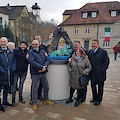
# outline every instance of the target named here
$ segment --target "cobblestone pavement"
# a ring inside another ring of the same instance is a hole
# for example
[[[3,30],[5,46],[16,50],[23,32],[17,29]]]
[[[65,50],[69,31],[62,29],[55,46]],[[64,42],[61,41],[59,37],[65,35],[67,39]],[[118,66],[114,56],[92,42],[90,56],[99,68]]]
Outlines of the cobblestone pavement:
[[[43,102],[39,101],[38,102],[38,111],[33,111],[31,105],[29,105],[29,94],[31,82],[30,76],[29,73],[25,82],[24,89],[24,97],[26,101],[26,103],[24,104],[20,103],[17,98],[16,103],[17,101],[17,107],[5,107],[6,112],[0,112],[0,120],[120,120],[120,56],[115,62],[113,58],[113,53],[109,55],[110,59],[110,65],[108,70],[107,71],[107,79],[105,83],[104,95],[102,103],[98,106],[94,106],[92,102],[91,104],[89,101],[91,98],[91,90],[90,86],[88,86],[87,101],[79,105],[79,107],[74,107],[71,105],[65,105],[65,101],[55,101],[55,105],[53,106],[44,105]],[[9,102],[11,102],[11,95],[9,95]],[[18,98],[18,94],[17,97]]]

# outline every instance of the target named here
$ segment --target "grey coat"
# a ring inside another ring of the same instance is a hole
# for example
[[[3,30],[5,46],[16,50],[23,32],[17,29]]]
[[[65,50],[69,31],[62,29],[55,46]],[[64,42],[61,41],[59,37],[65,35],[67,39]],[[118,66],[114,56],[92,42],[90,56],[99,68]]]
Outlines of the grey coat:
[[[68,70],[70,74],[70,78],[69,81],[70,87],[72,87],[74,89],[83,89],[84,87],[79,85],[79,78],[81,75],[85,75],[90,72],[92,67],[91,66],[89,59],[86,57],[83,58],[82,61],[77,61],[74,55],[73,57],[72,55],[72,62],[70,63],[68,63]],[[79,74],[76,64],[76,60],[78,64],[79,70],[81,73],[82,74]]]

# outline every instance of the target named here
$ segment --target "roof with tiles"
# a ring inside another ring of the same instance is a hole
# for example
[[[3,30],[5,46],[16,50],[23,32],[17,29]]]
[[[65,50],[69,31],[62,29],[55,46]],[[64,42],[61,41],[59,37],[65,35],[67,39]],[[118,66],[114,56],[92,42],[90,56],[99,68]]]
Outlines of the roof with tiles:
[[[69,10],[65,10],[64,14],[62,15],[66,15],[67,12],[69,11],[70,18],[69,16],[63,23],[60,24],[64,26],[65,25],[71,25],[86,24],[93,24],[102,23],[100,24],[108,23],[112,23],[116,20],[120,19],[120,2],[116,1],[112,1],[114,2],[105,2],[89,3],[85,4],[84,6],[79,9],[73,10],[74,11],[70,10],[70,12]],[[110,12],[111,11],[113,10],[116,10],[118,14],[117,15],[116,17],[111,17]],[[97,17],[95,18],[93,18],[90,16],[91,12],[95,12],[96,11],[97,13]],[[84,13],[86,12],[88,13],[88,17],[85,19],[83,19],[83,13]]]
[[[10,6],[9,4],[6,6],[0,6],[0,9],[4,10],[6,14],[10,15],[9,16],[9,19],[12,20],[17,19],[15,18],[19,16],[21,12],[19,11],[21,11],[25,8],[23,7],[27,7],[25,5],[19,6]],[[16,13],[17,11],[17,15]]]
[[[8,16],[8,12],[6,12],[3,8],[0,8],[0,13],[7,14]]]

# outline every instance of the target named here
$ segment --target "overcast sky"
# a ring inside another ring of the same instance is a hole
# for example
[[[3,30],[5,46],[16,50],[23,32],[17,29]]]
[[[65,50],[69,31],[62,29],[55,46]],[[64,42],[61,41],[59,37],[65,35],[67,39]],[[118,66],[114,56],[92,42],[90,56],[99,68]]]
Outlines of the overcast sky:
[[[58,21],[59,22],[63,21],[62,20],[62,15],[65,10],[75,9],[79,9],[80,8],[87,3],[97,2],[108,1],[118,1],[116,0],[18,0],[20,1],[16,0],[0,0],[0,6],[5,6],[9,3],[12,7],[12,5],[26,5],[29,11],[30,11],[33,4],[38,3],[38,5],[39,5],[41,9],[40,14],[42,20],[47,20],[49,21],[50,19],[54,19]],[[120,0],[117,0],[119,1],[120,1]]]

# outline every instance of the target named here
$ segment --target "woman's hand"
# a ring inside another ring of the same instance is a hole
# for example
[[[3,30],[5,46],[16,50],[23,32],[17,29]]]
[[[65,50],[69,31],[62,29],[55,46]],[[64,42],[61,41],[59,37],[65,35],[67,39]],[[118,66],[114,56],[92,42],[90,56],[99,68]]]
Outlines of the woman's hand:
[[[70,64],[72,62],[72,58],[70,58],[68,60]]]

